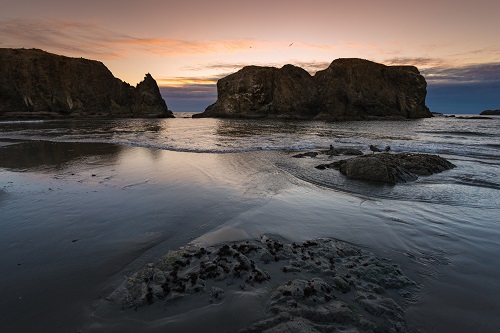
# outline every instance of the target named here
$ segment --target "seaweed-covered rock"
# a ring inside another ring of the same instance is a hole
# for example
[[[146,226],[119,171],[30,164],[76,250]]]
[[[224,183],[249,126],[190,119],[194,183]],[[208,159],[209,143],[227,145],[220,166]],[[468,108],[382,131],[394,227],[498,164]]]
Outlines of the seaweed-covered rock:
[[[319,155],[339,156],[340,155],[352,155],[354,156],[363,155],[363,152],[359,150],[350,148],[334,148],[331,144],[329,150],[324,150],[316,152],[310,151],[312,152],[306,152],[297,154],[292,156],[292,157],[297,158],[304,158],[306,157],[313,158]]]
[[[322,164],[315,167],[319,169],[336,168],[343,174],[349,178],[374,181],[395,184],[399,182],[415,181],[420,176],[426,176],[430,175],[454,168],[455,165],[443,158],[437,155],[404,153],[394,154],[383,153],[377,154],[365,155],[350,159],[337,161],[329,164]]]

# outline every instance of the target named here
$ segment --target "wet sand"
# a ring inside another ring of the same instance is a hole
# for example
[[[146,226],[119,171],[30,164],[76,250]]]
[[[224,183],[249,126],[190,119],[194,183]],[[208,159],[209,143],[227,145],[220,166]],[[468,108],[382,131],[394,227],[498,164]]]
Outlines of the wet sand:
[[[5,141],[0,147],[0,267],[1,315],[0,326],[2,331],[74,332],[103,331],[158,331],[165,328],[181,332],[192,323],[191,318],[209,318],[197,324],[213,328],[206,331],[223,332],[246,327],[270,315],[261,299],[241,296],[202,306],[181,308],[182,315],[165,316],[167,311],[158,303],[133,309],[103,308],[102,304],[129,277],[167,253],[186,246],[211,246],[245,240],[258,240],[264,234],[277,236],[287,244],[321,238],[338,239],[349,242],[382,258],[388,258],[423,289],[398,302],[407,312],[408,329],[412,332],[449,328],[464,332],[481,322],[483,332],[492,332],[500,324],[494,320],[498,304],[476,297],[464,312],[465,321],[452,321],[463,307],[453,300],[464,298],[471,289],[487,295],[496,276],[486,271],[481,280],[467,278],[467,273],[454,275],[464,267],[449,264],[467,262],[478,256],[496,259],[484,254],[494,246],[465,257],[459,244],[454,249],[459,259],[438,249],[448,247],[455,237],[464,238],[449,222],[450,217],[463,224],[473,220],[474,211],[462,211],[458,217],[444,206],[438,209],[425,203],[417,207],[412,202],[380,201],[335,191],[305,182],[279,166],[282,160],[290,158],[290,153],[268,152],[229,154],[192,154],[106,144]],[[241,323],[235,317],[240,311],[250,311],[246,321]],[[452,235],[450,240],[433,234],[440,231]],[[441,219],[441,224],[423,224],[422,221]],[[468,234],[479,237],[480,229],[472,229]],[[456,282],[447,284],[452,276]]]
[[[258,205],[263,199],[252,196],[243,201],[246,189],[233,186],[231,178],[223,179],[224,169],[205,171],[216,166],[217,155],[194,155],[102,144],[24,142],[3,147],[0,151],[0,205],[1,223],[0,244],[2,273],[0,278],[2,319],[0,325],[5,332],[24,331],[55,331],[76,332],[91,321],[92,304],[121,283],[125,275],[137,269],[148,261],[182,245],[236,216],[250,207]]]
[[[156,260],[170,250],[175,250],[190,243],[212,245],[217,243],[254,238],[267,230],[259,225],[243,227],[237,225],[250,212],[257,212],[284,191],[294,189],[296,180],[285,176],[264,158],[254,158],[240,154],[190,154],[102,144],[34,142],[9,142],[0,151],[2,188],[0,198],[2,218],[1,229],[2,297],[0,307],[9,318],[0,324],[7,331],[154,331],[160,327],[181,332],[193,326],[189,316],[164,316],[162,308],[142,308],[138,311],[121,311],[119,307],[101,314],[103,302],[124,280],[149,262]],[[199,312],[194,317],[201,318],[207,331],[218,332],[244,328],[267,316],[262,300],[258,302],[254,292],[251,296],[231,298],[231,302],[212,306],[195,304],[183,308],[185,312]],[[309,237],[331,235],[323,229],[310,224],[302,235],[273,230],[290,240],[302,240]],[[253,304],[249,317],[233,320],[231,325],[225,325],[235,309],[243,310]],[[346,198],[339,200],[340,207]]]

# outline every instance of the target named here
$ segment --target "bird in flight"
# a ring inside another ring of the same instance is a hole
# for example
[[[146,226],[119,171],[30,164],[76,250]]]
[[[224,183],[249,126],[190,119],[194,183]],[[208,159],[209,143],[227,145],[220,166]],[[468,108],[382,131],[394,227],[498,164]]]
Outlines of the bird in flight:
[[[291,47],[293,45],[293,41],[290,45],[289,43],[289,47]]]

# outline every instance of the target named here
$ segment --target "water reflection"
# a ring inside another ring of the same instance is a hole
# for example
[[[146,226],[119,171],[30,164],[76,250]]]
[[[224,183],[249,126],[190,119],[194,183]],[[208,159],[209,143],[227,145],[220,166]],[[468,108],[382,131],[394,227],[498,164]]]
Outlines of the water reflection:
[[[104,158],[110,163],[114,162],[123,148],[117,145],[96,143],[85,144],[70,142],[27,141],[7,146],[0,147],[0,167],[17,171],[34,170],[42,170],[51,171],[64,169],[73,161],[91,157],[98,158]]]

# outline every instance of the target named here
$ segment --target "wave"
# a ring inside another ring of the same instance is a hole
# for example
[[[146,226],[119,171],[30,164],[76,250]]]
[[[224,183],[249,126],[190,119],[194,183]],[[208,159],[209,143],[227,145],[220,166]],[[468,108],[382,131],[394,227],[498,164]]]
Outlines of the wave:
[[[482,187],[494,189],[500,189],[500,184],[493,182],[475,178],[463,176],[459,176],[461,177],[456,177],[456,182],[457,184],[474,186],[475,187]]]
[[[98,133],[82,135],[75,135],[59,133],[53,133],[49,130],[43,135],[36,135],[32,132],[11,134],[7,133],[0,134],[0,139],[61,142],[102,143],[107,143],[137,147],[183,152],[204,153],[233,153],[259,151],[297,151],[327,149],[330,143],[337,147],[356,149],[369,153],[368,146],[373,144],[383,147],[389,144],[393,153],[403,152],[446,155],[490,159],[500,159],[499,145],[489,144],[473,146],[469,145],[447,143],[404,141],[389,142],[385,141],[371,141],[364,138],[352,139],[317,140],[310,138],[300,141],[288,139],[284,140],[278,140],[270,137],[238,138],[231,140],[224,139],[206,140],[201,139],[197,141],[187,138],[165,138],[163,142],[155,138],[149,138],[141,136],[120,133],[111,138],[108,132],[102,136]]]
[[[492,133],[473,131],[417,131],[417,133],[430,134],[442,135],[459,136],[468,136],[487,137],[497,137],[497,135]]]
[[[56,137],[57,138],[29,136],[29,138],[22,136],[10,136],[8,137],[0,137],[0,141],[2,139],[29,141],[67,142],[72,143],[101,143],[121,145],[140,148],[155,149],[180,152],[203,153],[214,153],[218,154],[229,153],[236,153],[260,151],[294,151],[292,152],[307,150],[323,149],[326,147],[313,144],[298,144],[287,146],[252,146],[236,148],[228,147],[207,147],[203,148],[195,147],[184,147],[177,145],[166,144],[134,141],[114,139],[101,139],[81,138],[77,139]]]
[[[297,179],[314,186],[355,196],[365,200],[391,200],[402,201],[411,203],[416,202],[437,204],[455,207],[488,208],[495,208],[494,202],[485,203],[483,198],[489,195],[483,195],[472,199],[467,195],[468,191],[464,188],[475,188],[474,191],[480,191],[487,193],[500,188],[497,184],[477,179],[461,180],[457,177],[450,178],[447,174],[437,174],[429,176],[421,176],[416,182],[402,183],[395,185],[351,179],[346,177],[334,170],[318,171],[309,165],[305,166],[284,160],[275,165],[282,171]]]
[[[52,121],[50,120],[10,120],[6,121],[0,121],[0,124],[16,124],[33,123],[42,123]]]

